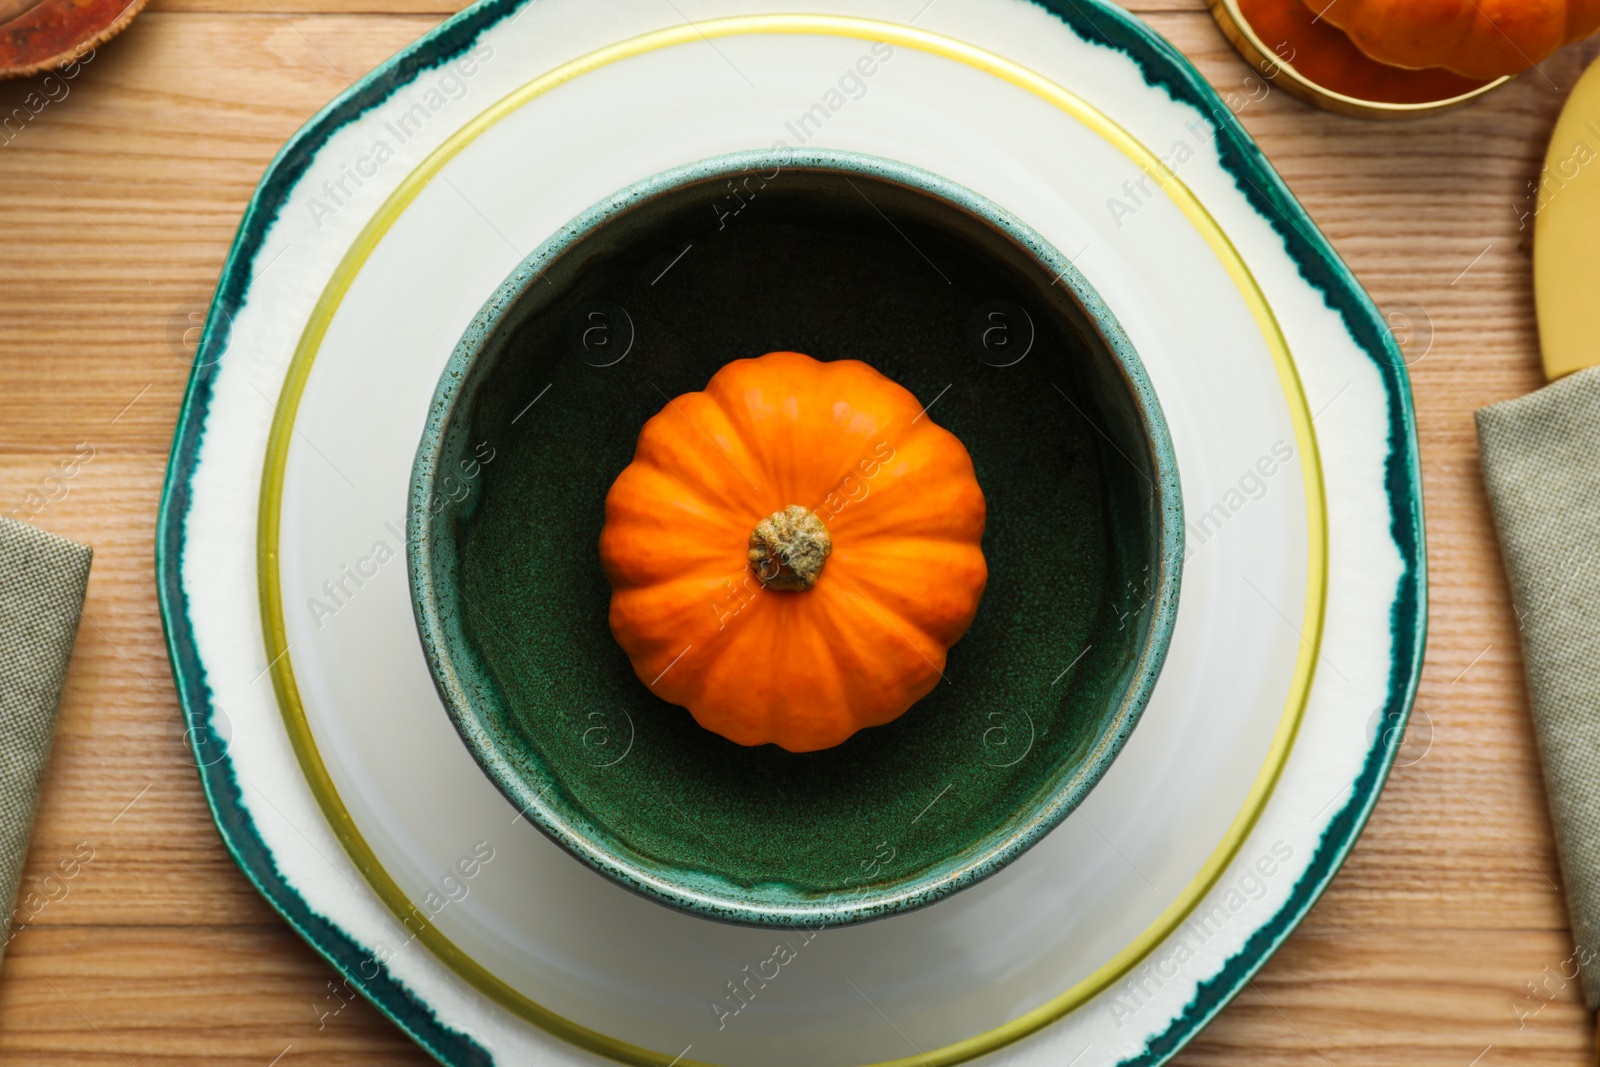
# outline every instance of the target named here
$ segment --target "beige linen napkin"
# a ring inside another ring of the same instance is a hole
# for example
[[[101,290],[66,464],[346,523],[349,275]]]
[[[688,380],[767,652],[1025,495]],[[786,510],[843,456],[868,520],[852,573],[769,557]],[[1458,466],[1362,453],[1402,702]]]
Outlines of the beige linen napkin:
[[[1572,374],[1532,394],[1479,410],[1476,417],[1484,476],[1508,572],[1523,650],[1532,714],[1543,767],[1584,991],[1590,1009],[1600,1008],[1600,366]]]
[[[6,924],[0,924],[0,936],[9,924],[27,851],[39,785],[53,735],[59,698],[81,613],[92,554],[91,548],[0,516],[0,903],[5,907]]]

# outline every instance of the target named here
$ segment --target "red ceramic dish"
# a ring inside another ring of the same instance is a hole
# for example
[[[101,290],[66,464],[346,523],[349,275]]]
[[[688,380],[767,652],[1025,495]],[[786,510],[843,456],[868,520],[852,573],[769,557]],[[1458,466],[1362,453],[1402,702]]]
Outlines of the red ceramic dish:
[[[122,30],[144,6],[145,0],[0,0],[0,78],[18,77],[59,69],[71,77],[94,49]]]

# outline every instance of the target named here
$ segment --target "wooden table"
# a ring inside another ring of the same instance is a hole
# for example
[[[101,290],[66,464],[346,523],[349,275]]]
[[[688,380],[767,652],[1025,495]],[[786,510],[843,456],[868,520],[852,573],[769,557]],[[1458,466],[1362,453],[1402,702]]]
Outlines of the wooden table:
[[[0,1062],[7,1064],[422,1064],[428,1059],[363,1001],[326,1020],[334,972],[284,925],[233,866],[211,823],[186,746],[155,604],[152,535],[167,450],[189,367],[185,331],[199,323],[248,196],[277,147],[336,92],[454,10],[451,0],[155,0],[129,31],[99,52],[36,116],[0,136],[0,509],[95,546],[96,559],[23,889],[76,853],[93,857],[11,942],[0,971]],[[1529,259],[1533,181],[1558,107],[1595,47],[1578,45],[1469,110],[1405,125],[1378,125],[1315,112],[1273,88],[1239,115],[1382,308],[1414,323],[1412,374],[1420,422],[1432,592],[1429,650],[1411,736],[1366,833],[1324,899],[1257,979],[1177,1061],[1187,1065],[1591,1065],[1591,1028],[1570,975],[1571,942],[1523,687],[1517,635],[1480,478],[1471,410],[1539,387]],[[1243,91],[1249,75],[1196,0],[1140,0],[1135,9],[1191,56],[1219,89]],[[22,105],[37,81],[0,85],[0,116]],[[82,444],[94,453],[65,484],[46,478]]]

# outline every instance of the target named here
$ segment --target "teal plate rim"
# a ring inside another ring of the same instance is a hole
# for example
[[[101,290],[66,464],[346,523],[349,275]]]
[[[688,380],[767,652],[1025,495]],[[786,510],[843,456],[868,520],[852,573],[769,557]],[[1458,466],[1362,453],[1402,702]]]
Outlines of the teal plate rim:
[[[1378,371],[1390,405],[1384,480],[1390,508],[1390,535],[1404,563],[1391,604],[1392,658],[1381,722],[1344,806],[1334,815],[1288,900],[1197,993],[1172,1024],[1120,1067],[1155,1067],[1170,1059],[1237,995],[1319,899],[1365,826],[1391,767],[1415,698],[1426,637],[1427,586],[1421,486],[1414,406],[1403,356],[1369,297],[1228,108],[1188,59],[1140,20],[1105,0],[1028,0],[1085,41],[1120,52],[1171,99],[1212,118],[1221,164],[1246,200],[1277,234],[1306,283],[1316,289]],[[276,865],[242,800],[209,690],[181,580],[192,485],[218,361],[228,347],[232,317],[248,301],[253,270],[267,235],[295,186],[333,135],[402,87],[468,51],[483,32],[540,0],[480,0],[419,38],[347,89],[296,132],[272,160],[252,196],[223,268],[180,409],[157,519],[155,558],[158,599],[174,679],[201,782],[222,840],[246,877],[297,932],[423,1048],[445,1065],[493,1064],[493,1057],[480,1043],[441,1022],[432,1009],[378,963],[345,931],[313,911]]]

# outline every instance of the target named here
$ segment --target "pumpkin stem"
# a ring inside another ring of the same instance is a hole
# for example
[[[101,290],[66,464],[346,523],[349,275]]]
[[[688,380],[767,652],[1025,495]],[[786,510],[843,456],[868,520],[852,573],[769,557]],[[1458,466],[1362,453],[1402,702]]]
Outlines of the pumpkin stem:
[[[832,548],[831,538],[824,524],[814,513],[797,505],[791,505],[781,511],[775,512],[756,525],[749,539],[749,561],[758,578],[766,588],[789,591],[808,591],[815,583]]]

